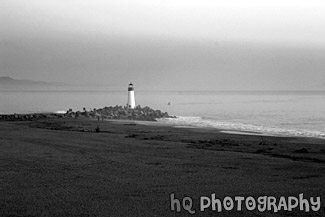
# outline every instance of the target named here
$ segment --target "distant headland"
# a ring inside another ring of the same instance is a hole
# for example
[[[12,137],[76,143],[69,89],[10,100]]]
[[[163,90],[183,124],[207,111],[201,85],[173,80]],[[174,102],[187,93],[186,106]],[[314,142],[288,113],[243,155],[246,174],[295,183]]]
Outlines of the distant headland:
[[[7,76],[0,76],[0,85],[3,87],[7,88],[14,87],[14,88],[21,87],[40,87],[59,86],[65,86],[68,84],[61,82],[57,82],[39,81],[23,79],[15,79],[11,77]]]

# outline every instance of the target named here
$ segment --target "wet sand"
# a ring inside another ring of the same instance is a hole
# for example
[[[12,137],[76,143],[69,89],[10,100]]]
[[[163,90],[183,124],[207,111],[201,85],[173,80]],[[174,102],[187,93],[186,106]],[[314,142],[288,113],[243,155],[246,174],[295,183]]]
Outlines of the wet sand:
[[[130,121],[109,121],[99,122],[89,119],[79,119],[57,118],[31,121],[0,121],[0,193],[0,216],[190,216],[184,209],[178,213],[170,210],[170,194],[175,193],[176,198],[192,197],[196,216],[325,216],[325,140],[306,138],[274,137],[223,133],[214,129],[177,128],[161,125],[152,126]],[[250,196],[257,197],[265,195],[278,197],[283,196],[298,196],[301,192],[306,197],[321,197],[322,202],[320,211],[307,213],[298,210],[261,213],[257,210],[227,211],[218,212],[209,210],[199,212],[199,198],[214,193],[221,199],[226,196]]]

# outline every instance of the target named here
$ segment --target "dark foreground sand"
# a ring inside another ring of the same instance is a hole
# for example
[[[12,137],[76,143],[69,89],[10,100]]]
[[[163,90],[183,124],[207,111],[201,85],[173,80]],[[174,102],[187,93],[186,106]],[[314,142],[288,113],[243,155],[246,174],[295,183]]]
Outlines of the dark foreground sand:
[[[26,122],[0,122],[0,216],[154,216],[189,216],[188,212],[183,210],[178,213],[170,210],[170,193],[175,193],[176,198],[193,197],[193,210],[196,210],[195,216],[325,216],[325,141],[307,138],[283,138],[260,136],[225,134],[220,133],[216,130],[202,130],[140,125],[130,122],[99,122],[87,119],[49,119]],[[257,210],[227,211],[218,212],[209,210],[199,212],[199,196],[210,196],[213,192],[221,199],[226,196],[252,196],[256,198],[260,196],[297,196],[302,192],[306,198],[321,196],[321,211],[306,213],[297,209],[291,212],[283,211],[276,213],[269,211],[261,213]],[[100,132],[93,132],[98,124]]]

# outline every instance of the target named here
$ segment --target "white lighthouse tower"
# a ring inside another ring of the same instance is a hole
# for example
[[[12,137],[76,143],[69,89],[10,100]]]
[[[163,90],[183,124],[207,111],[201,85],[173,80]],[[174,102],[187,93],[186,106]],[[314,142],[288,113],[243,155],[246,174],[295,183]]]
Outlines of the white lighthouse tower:
[[[127,107],[132,109],[135,108],[135,99],[134,88],[132,83],[130,83],[128,87],[128,96]]]

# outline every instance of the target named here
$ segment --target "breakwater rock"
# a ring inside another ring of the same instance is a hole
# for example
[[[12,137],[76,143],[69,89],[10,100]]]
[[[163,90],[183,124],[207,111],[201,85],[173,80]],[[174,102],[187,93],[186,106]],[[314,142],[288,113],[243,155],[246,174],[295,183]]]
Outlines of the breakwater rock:
[[[155,110],[147,106],[142,108],[140,105],[133,109],[130,109],[125,106],[113,106],[96,109],[89,110],[88,112],[85,108],[81,111],[74,111],[70,109],[65,113],[47,113],[25,114],[6,114],[0,115],[0,121],[27,121],[40,119],[55,118],[93,118],[98,120],[111,119],[136,120],[155,121],[159,118],[175,118],[175,116],[170,116],[167,112],[163,112],[159,110]]]
[[[98,109],[94,109],[88,112],[85,108],[82,112],[80,111],[74,112],[70,109],[68,110],[66,115],[69,117],[74,117],[76,118],[84,116],[85,117],[91,117],[101,119],[116,119],[133,120],[137,120],[154,121],[159,118],[175,118],[175,116],[170,116],[167,112],[163,112],[159,110],[155,110],[147,106],[142,108],[139,104],[136,108],[132,109],[130,109],[125,106],[114,106],[106,107]]]
[[[35,113],[33,114],[6,114],[0,115],[0,121],[26,121],[39,119],[52,118],[60,118],[64,117],[64,114],[48,113]]]

